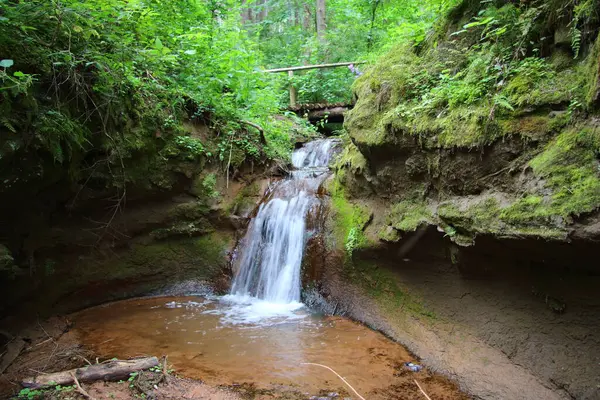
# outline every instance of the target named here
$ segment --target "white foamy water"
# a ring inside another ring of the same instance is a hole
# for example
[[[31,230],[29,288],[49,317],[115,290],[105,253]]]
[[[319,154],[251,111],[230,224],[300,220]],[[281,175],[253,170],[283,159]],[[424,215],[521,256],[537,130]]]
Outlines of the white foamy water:
[[[335,147],[341,143],[338,139],[319,139],[305,144],[304,146],[293,152],[292,159],[292,165],[296,168],[327,167],[335,153]]]
[[[227,324],[264,325],[274,325],[304,318],[308,315],[304,309],[304,304],[299,302],[277,303],[246,295],[226,295],[219,300],[227,306],[212,312],[221,316],[221,322]]]
[[[230,295],[222,299],[231,304],[231,313],[224,318],[254,323],[259,320],[283,316],[294,318],[298,317],[297,310],[304,306],[300,302],[301,279],[300,273],[305,244],[310,233],[306,223],[307,214],[321,205],[316,191],[328,174],[328,165],[335,154],[340,141],[336,139],[324,139],[310,142],[294,152],[292,158],[293,166],[299,169],[292,172],[288,178],[279,182],[272,189],[249,225],[247,232],[240,245],[240,254]]]

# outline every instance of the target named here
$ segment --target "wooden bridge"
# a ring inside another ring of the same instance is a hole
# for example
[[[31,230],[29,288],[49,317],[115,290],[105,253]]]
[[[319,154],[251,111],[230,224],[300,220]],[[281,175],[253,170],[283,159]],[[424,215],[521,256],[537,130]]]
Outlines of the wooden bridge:
[[[293,107],[288,107],[288,111],[291,111],[302,117],[306,117],[309,121],[314,122],[322,120],[326,118],[328,122],[343,122],[344,118],[344,113],[353,107],[353,103],[346,103],[341,102],[337,103],[322,103],[298,104]]]
[[[327,118],[328,122],[343,122],[343,114],[354,106],[350,103],[324,103],[298,104],[297,99],[297,90],[291,82],[289,89],[290,103],[288,110],[294,112],[300,116],[305,116],[311,121],[318,121]],[[334,68],[362,64],[366,62],[348,62],[301,66],[281,68],[266,70],[263,72],[274,73],[287,72],[291,80],[295,71],[300,71],[304,70],[328,68]]]

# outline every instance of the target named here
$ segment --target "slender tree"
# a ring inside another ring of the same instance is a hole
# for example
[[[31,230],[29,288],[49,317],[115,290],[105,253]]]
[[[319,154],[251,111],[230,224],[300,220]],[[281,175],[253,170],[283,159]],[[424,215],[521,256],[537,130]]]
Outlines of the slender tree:
[[[326,31],[326,0],[316,0],[316,29],[318,38],[322,41],[324,40]]]

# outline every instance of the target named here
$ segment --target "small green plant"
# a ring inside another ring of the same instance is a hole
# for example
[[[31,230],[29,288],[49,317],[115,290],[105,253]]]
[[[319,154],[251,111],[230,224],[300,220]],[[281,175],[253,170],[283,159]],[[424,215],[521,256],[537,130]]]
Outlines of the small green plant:
[[[36,390],[28,388],[25,388],[20,391],[18,395],[18,399],[21,400],[31,400],[36,399],[42,396],[44,391],[40,390]]]
[[[216,179],[216,174],[212,173],[209,173],[202,181],[202,187],[209,198],[213,198],[213,199],[217,198],[221,195],[220,194],[216,189],[217,180]]]
[[[59,392],[70,392],[75,390],[75,386],[67,386],[57,385],[54,387],[54,391]]]
[[[205,154],[205,150],[204,146],[200,140],[187,136],[178,136],[175,138],[175,142],[178,147],[185,152],[188,153],[188,158],[193,159],[201,156]]]
[[[348,233],[348,235],[345,244],[345,249],[347,254],[351,257],[354,251],[358,245],[359,243],[359,235],[358,230],[356,227],[352,227]]]
[[[130,388],[134,388],[134,382],[136,378],[139,374],[139,372],[131,372],[127,381],[129,382],[129,386]]]

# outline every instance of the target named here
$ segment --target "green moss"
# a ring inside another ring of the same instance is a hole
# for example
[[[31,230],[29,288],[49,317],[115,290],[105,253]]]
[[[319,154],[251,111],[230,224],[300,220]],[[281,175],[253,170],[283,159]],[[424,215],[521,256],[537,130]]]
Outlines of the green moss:
[[[224,206],[224,211],[229,214],[237,214],[241,210],[247,210],[253,208],[256,204],[257,200],[255,200],[263,194],[260,191],[260,186],[255,182],[242,188],[233,199]]]
[[[499,132],[494,121],[490,119],[491,106],[483,102],[469,106],[459,107],[451,110],[445,117],[433,119],[429,116],[429,121],[437,121],[433,124],[438,124],[440,128],[439,136],[437,136],[438,146],[445,148],[460,147],[470,148],[484,145],[493,142],[498,136]]]
[[[584,76],[587,77],[587,82],[585,83],[586,95],[585,101],[589,108],[593,108],[599,104],[600,98],[600,33],[595,44],[587,60],[584,72]]]
[[[343,151],[337,159],[335,166],[336,170],[344,169],[348,170],[354,174],[359,174],[364,172],[367,168],[368,163],[364,156],[354,144],[349,140],[345,145]]]
[[[192,238],[186,237],[146,243],[136,243],[130,246],[126,251],[120,252],[117,256],[100,263],[82,263],[71,277],[78,285],[85,282],[136,279],[161,276],[167,279],[172,278],[176,280],[185,278],[212,279],[219,275],[227,263],[226,253],[232,243],[229,235],[217,232],[213,232],[199,237]],[[167,282],[159,282],[163,284]]]
[[[541,225],[545,224],[547,220],[548,214],[547,204],[545,204],[544,198],[538,195],[528,195],[518,200],[508,207],[502,210],[499,216],[501,220],[511,224],[530,225],[532,224]]]
[[[568,122],[564,119],[568,117],[566,113],[551,117],[546,113],[540,114],[527,115],[517,118],[504,118],[498,121],[501,130],[504,136],[515,135],[520,136],[527,140],[536,142],[546,139],[549,134],[563,127]]]
[[[217,187],[217,177],[215,173],[209,173],[205,175],[200,175],[195,178],[192,183],[190,190],[192,194],[201,199],[211,200],[215,200],[219,198],[220,194],[216,187]]]
[[[418,200],[404,200],[392,206],[389,214],[387,218],[387,223],[395,229],[400,231],[407,232],[415,231],[418,227],[431,221],[432,219],[432,214],[425,202]]]
[[[521,72],[514,77],[503,91],[511,103],[521,108],[530,107],[539,107],[551,104],[569,104],[573,98],[582,98],[583,94],[581,89],[584,85],[581,65],[558,72],[556,72],[548,66],[548,71],[542,74],[538,75]]]
[[[204,202],[200,201],[194,201],[192,202],[182,203],[175,206],[169,210],[169,218],[176,220],[185,220],[190,221],[204,218],[210,211],[210,209]]]
[[[535,174],[546,181],[546,186],[551,189],[553,193],[546,211],[548,215],[558,215],[563,217],[576,216],[595,210],[600,206],[600,166],[597,157],[600,152],[600,132],[594,127],[581,127],[567,130],[561,134],[546,147],[543,152],[529,163]]]
[[[501,205],[497,199],[493,197],[485,198],[466,207],[460,207],[455,203],[451,201],[442,204],[438,207],[437,214],[440,220],[440,224],[455,243],[462,245],[469,245],[473,244],[474,237],[480,234],[489,234],[502,237],[524,237],[529,236],[550,239],[564,239],[566,232],[564,228],[550,224],[546,215],[539,217],[541,198],[531,196],[524,200],[520,200],[510,205]]]
[[[347,114],[344,125],[358,145],[377,146],[394,139],[389,136],[385,126],[382,122],[385,110],[393,109],[398,102],[410,92],[414,91],[411,85],[411,77],[415,74],[418,63],[418,57],[409,46],[400,46],[391,50],[389,54],[382,58],[360,78],[355,83],[353,89],[360,100],[353,109]]]
[[[399,231],[395,229],[391,226],[386,226],[381,229],[378,233],[378,239],[384,242],[395,243],[399,241],[402,237],[402,236]]]
[[[348,256],[351,256],[354,250],[361,247],[367,243],[364,233],[364,229],[372,217],[372,213],[365,207],[353,204],[347,199],[344,189],[337,179],[332,182],[330,189],[331,198],[334,240],[333,247],[338,249],[343,245]]]
[[[556,71],[562,71],[568,69],[574,65],[574,60],[572,55],[570,52],[558,49],[550,56],[550,62]]]
[[[398,278],[394,272],[384,267],[381,267],[376,264],[362,260],[357,260],[347,271],[348,276],[353,283],[362,288],[383,307],[387,313],[395,313],[401,311],[408,312],[412,315],[431,318],[436,318],[435,314],[424,306],[421,300],[416,297],[399,283]]]

